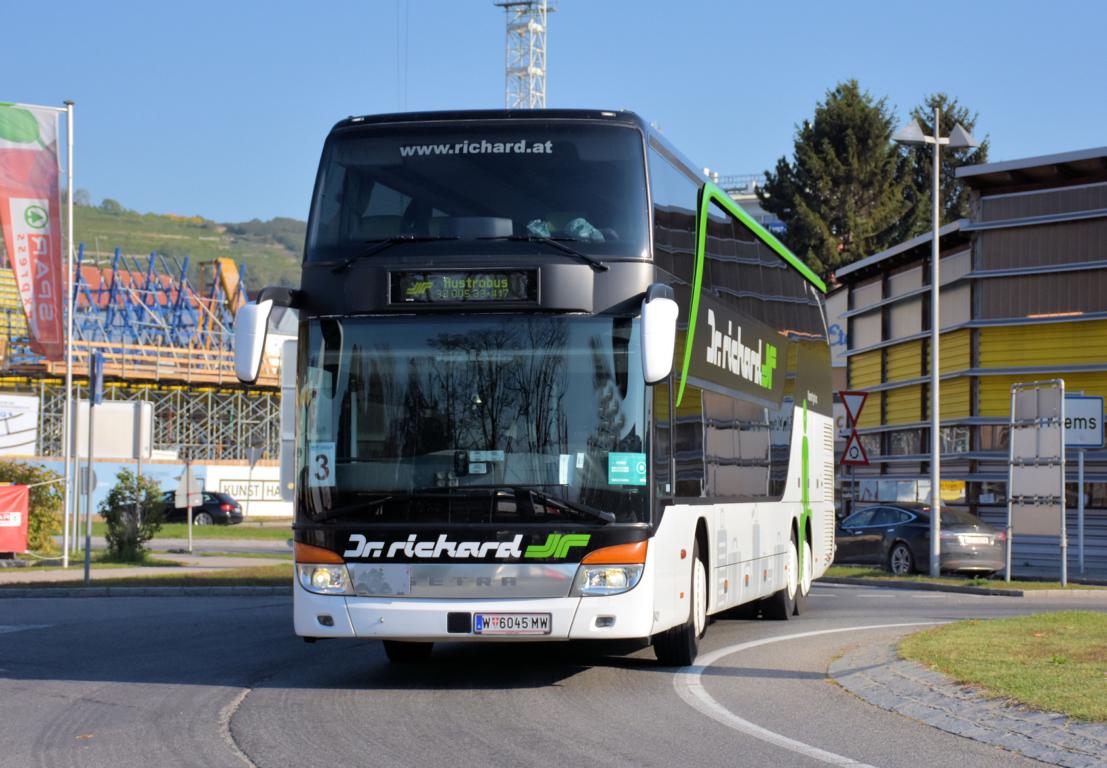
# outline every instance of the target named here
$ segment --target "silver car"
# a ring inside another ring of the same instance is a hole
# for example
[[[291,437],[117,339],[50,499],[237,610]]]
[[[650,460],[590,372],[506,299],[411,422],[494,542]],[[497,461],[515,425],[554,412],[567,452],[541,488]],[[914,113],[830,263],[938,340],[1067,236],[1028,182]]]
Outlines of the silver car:
[[[881,504],[861,508],[839,522],[836,532],[836,564],[881,565],[897,576],[926,570],[929,559],[930,506],[907,504]],[[940,567],[943,572],[962,572],[989,575],[1004,568],[1006,535],[968,512],[946,507],[941,512],[941,544]]]

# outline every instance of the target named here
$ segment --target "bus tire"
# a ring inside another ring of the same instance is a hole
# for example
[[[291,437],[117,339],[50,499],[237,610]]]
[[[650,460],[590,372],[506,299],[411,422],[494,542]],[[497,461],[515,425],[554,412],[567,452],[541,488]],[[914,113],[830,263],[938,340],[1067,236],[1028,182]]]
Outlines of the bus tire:
[[[397,664],[405,664],[421,662],[426,660],[430,657],[433,647],[433,642],[420,642],[384,640],[383,644],[386,655],[390,662]]]
[[[803,547],[803,564],[800,568],[800,573],[798,587],[795,597],[794,615],[800,615],[807,610],[807,598],[811,590],[813,578],[813,564],[811,546],[809,542],[805,541]]]
[[[785,587],[764,600],[762,612],[764,617],[771,620],[789,620],[795,612],[795,598],[798,593],[798,556],[795,536],[790,539],[790,545],[787,555],[789,559]]]
[[[706,616],[706,571],[704,563],[699,553],[698,542],[693,547],[693,558],[690,578],[689,605],[689,615],[686,622],[656,635],[654,642],[655,655],[662,666],[681,667],[692,665],[698,654],[698,642],[705,632],[707,623]]]

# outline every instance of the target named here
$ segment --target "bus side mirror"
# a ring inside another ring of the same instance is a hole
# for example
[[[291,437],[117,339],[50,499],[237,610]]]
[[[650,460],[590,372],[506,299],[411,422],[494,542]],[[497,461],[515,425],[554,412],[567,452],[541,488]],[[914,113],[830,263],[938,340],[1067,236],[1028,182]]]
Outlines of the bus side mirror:
[[[246,303],[239,308],[234,319],[234,339],[235,369],[236,375],[241,382],[251,384],[257,380],[265,344],[268,323],[274,302],[268,299],[257,303]]]
[[[646,384],[652,384],[662,381],[672,373],[678,313],[678,306],[673,297],[672,289],[667,285],[655,284],[650,287],[642,304],[641,315],[641,335],[643,376]]]

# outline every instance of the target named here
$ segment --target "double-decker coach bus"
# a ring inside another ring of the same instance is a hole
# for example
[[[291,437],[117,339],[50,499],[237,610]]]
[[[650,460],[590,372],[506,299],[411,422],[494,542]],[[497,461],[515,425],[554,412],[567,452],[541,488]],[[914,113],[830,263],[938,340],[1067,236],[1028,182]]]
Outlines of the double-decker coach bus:
[[[829,352],[818,277],[691,165],[642,119],[629,112],[544,110],[424,113],[350,118],[335,125],[324,145],[309,221],[300,289],[266,289],[236,319],[238,377],[255,379],[269,311],[275,304],[299,309],[294,456],[295,631],[304,638],[380,638],[392,661],[423,659],[436,641],[634,639],[652,643],[662,664],[689,665],[711,615],[745,605],[780,620],[801,612],[812,580],[823,573],[833,557],[833,446]]]

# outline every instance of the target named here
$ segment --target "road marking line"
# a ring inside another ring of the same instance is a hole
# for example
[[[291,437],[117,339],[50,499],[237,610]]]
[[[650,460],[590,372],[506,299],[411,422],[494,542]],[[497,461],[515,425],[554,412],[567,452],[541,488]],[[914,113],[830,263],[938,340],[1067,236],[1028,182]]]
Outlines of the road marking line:
[[[39,624],[31,624],[27,625],[0,625],[0,634],[11,633],[27,630],[45,629],[53,625]]]
[[[702,676],[705,670],[721,658],[743,651],[772,643],[830,634],[857,631],[933,625],[943,623],[932,621],[861,626],[812,631],[746,642],[725,647],[700,657],[698,664],[681,669],[674,678],[674,686],[680,698],[702,714],[728,727],[765,742],[827,764],[855,768],[875,768],[870,765],[803,743],[757,725],[732,713],[707,693],[702,683]]]

